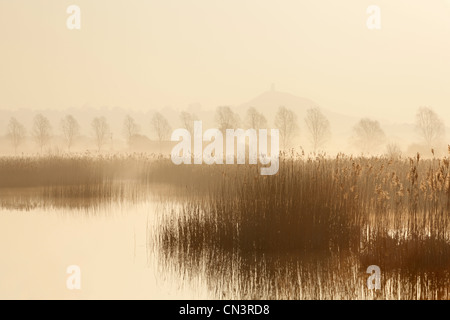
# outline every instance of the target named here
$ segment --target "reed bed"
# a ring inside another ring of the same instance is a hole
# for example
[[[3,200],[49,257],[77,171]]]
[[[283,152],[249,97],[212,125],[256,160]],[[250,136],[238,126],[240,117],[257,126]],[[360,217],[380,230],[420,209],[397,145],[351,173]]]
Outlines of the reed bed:
[[[123,200],[144,201],[159,189],[159,196],[179,205],[168,207],[151,239],[154,246],[163,253],[165,264],[173,264],[182,274],[206,274],[212,284],[222,277],[225,293],[216,292],[217,296],[238,297],[258,297],[258,289],[265,298],[290,297],[336,298],[344,296],[347,289],[347,298],[366,298],[370,296],[364,289],[367,276],[364,269],[373,264],[380,266],[386,278],[381,298],[439,298],[448,297],[450,261],[450,232],[449,225],[450,203],[450,157],[421,160],[420,154],[413,158],[393,159],[378,157],[353,157],[340,154],[335,158],[290,153],[281,155],[279,173],[273,176],[260,176],[258,165],[175,165],[166,157],[141,154],[98,156],[87,154],[64,156],[0,158],[0,206],[6,207],[26,201],[76,205],[84,202],[89,206],[100,202],[112,203]],[[304,279],[322,279],[322,285],[334,283],[345,290],[309,289],[304,280],[298,280],[299,275]],[[319,274],[312,269],[314,265],[338,270],[333,275]],[[352,272],[345,272],[345,265],[351,266]],[[357,291],[351,293],[348,280]],[[296,279],[287,284],[283,279]],[[235,279],[227,284],[225,279]]]
[[[102,204],[107,204],[122,201],[140,202],[157,197],[161,198],[170,196],[174,201],[181,197],[192,193],[193,188],[206,191],[208,187],[203,181],[192,179],[193,175],[202,176],[196,173],[203,168],[195,167],[190,171],[173,165],[170,160],[161,156],[141,154],[94,155],[87,153],[66,155],[34,157],[0,157],[0,207],[8,209],[30,210],[37,207],[47,207],[52,206],[74,208],[87,208]]]
[[[266,263],[277,257],[274,261],[292,259],[301,265],[311,257],[321,256],[320,262],[347,256],[357,262],[360,278],[367,279],[364,269],[373,264],[380,266],[388,277],[387,282],[391,287],[383,291],[383,298],[396,298],[402,291],[401,298],[437,298],[448,297],[450,258],[449,219],[450,197],[449,183],[450,175],[448,158],[421,160],[419,155],[415,158],[402,159],[374,158],[357,158],[339,155],[333,160],[320,155],[314,158],[298,155],[282,157],[278,175],[270,177],[261,177],[254,167],[246,166],[225,168],[215,188],[211,188],[208,195],[187,201],[181,213],[172,211],[165,215],[166,220],[157,236],[158,245],[166,254],[168,260],[175,261],[180,267],[194,274],[212,262],[211,283],[216,282],[218,277],[229,278],[230,274],[239,279],[252,279],[247,267],[239,262],[251,260],[256,264],[264,263],[265,269],[259,273],[264,278],[264,272],[284,272],[283,268],[293,269],[292,264]],[[271,280],[274,276],[266,276],[266,280],[273,285],[266,290],[265,298],[277,298],[279,286]],[[353,296],[349,291],[347,298],[365,298],[368,294]],[[417,293],[406,292],[404,288],[417,288]],[[328,297],[337,298],[339,294],[329,292]],[[355,278],[355,274],[345,276],[341,274],[344,279]],[[288,292],[301,292],[301,286]],[[221,269],[214,268],[215,263],[220,263]],[[233,297],[239,297],[244,293],[239,291]],[[236,287],[243,285],[241,280]]]

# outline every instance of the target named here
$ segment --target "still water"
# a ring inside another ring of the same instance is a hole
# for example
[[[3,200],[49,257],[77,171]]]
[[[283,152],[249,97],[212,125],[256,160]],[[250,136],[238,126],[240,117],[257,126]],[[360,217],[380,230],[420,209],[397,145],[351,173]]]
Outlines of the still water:
[[[152,231],[156,225],[159,208],[165,204],[154,201],[135,203],[125,201],[90,208],[56,207],[47,206],[43,208],[38,205],[28,210],[8,208],[0,209],[0,299],[181,299],[200,299],[209,297],[206,287],[200,279],[183,279],[178,275],[172,274],[170,268],[162,271],[157,251],[152,249]],[[81,269],[81,290],[68,290],[65,282],[69,276],[66,272],[69,265],[78,265]]]
[[[165,247],[158,240],[165,224],[170,223],[172,215],[183,215],[182,200],[154,197],[110,199],[105,201],[56,200],[42,197],[42,193],[24,190],[2,193],[0,213],[0,299],[227,299],[420,299],[448,298],[448,275],[413,274],[393,271],[382,275],[382,289],[375,292],[367,288],[366,266],[359,263],[356,255],[340,252],[327,256],[307,255],[280,250],[274,253],[244,253],[233,250],[224,251],[214,245],[193,247],[181,245]],[[73,264],[81,268],[81,290],[69,290],[66,284],[68,277],[67,268]]]

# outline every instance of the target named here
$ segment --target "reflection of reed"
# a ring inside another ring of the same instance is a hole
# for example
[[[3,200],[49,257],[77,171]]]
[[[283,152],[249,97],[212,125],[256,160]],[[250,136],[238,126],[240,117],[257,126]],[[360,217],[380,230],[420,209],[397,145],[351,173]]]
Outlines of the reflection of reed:
[[[49,208],[86,209],[99,208],[109,205],[117,205],[122,202],[138,203],[147,200],[152,193],[147,186],[139,183],[122,182],[114,182],[110,181],[99,184],[60,186],[54,186],[38,187],[23,189],[1,189],[0,207],[4,209],[25,211],[40,208],[44,209]]]
[[[391,270],[382,274],[382,289],[378,291],[371,291],[367,289],[366,281],[369,275],[360,268],[361,264],[355,254],[309,255],[298,256],[292,253],[284,254],[271,254],[230,252],[221,248],[204,247],[203,249],[182,247],[174,248],[165,248],[165,258],[160,262],[164,271],[175,268],[180,276],[191,278],[199,277],[204,278],[213,297],[224,299],[446,299],[450,298],[448,290],[450,277],[448,273],[424,272],[411,272],[407,270]]]

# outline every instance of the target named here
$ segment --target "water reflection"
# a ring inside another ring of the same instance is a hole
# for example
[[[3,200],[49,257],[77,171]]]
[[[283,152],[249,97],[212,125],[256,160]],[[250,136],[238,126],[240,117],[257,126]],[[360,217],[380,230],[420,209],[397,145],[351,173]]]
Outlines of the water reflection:
[[[361,242],[361,248],[341,250],[325,249],[294,250],[281,247],[277,250],[264,250],[256,246],[253,250],[239,244],[241,236],[239,223],[235,221],[235,230],[220,223],[208,224],[210,212],[200,214],[201,209],[195,206],[196,213],[192,214],[193,206],[185,204],[178,213],[169,209],[157,237],[157,247],[162,251],[161,260],[162,270],[170,269],[178,272],[180,278],[204,278],[211,297],[221,299],[449,299],[450,278],[447,253],[450,245],[446,242],[440,243],[427,239],[418,239],[416,243],[410,240],[402,242],[398,239],[374,230],[370,231],[372,235],[366,243]],[[366,273],[367,267],[374,264],[380,266],[382,271],[382,283],[381,290],[368,290],[367,281],[370,275]],[[387,258],[388,255],[397,255],[395,259]],[[418,251],[420,255],[414,256]],[[224,232],[229,234],[224,237]]]
[[[0,217],[0,249],[2,256],[0,267],[0,298],[115,299],[208,299],[212,298],[229,299],[449,299],[450,277],[445,267],[449,261],[445,259],[448,242],[439,243],[432,240],[403,243],[390,232],[379,238],[373,237],[356,250],[295,250],[295,246],[287,250],[265,250],[237,245],[228,228],[223,229],[216,223],[213,230],[190,223],[188,211],[193,198],[166,186],[148,187],[119,183],[109,187],[108,197],[87,197],[76,193],[77,187],[2,190]],[[411,256],[406,264],[399,258],[398,264],[385,265],[385,255],[398,253],[412,245],[421,247],[427,255],[423,258]],[[80,265],[82,272],[82,291],[66,290],[66,267],[73,264]],[[371,264],[381,265],[382,273],[382,289],[376,292],[367,289],[366,267]],[[434,269],[420,264],[428,258],[433,260]],[[199,206],[197,215],[206,217]],[[442,259],[441,264],[435,264],[436,259]],[[217,232],[225,233],[218,239]],[[231,239],[224,242],[219,239]]]
[[[22,190],[16,189],[10,192],[6,190],[2,190],[2,206],[0,210],[0,250],[2,257],[0,265],[0,299],[170,299],[205,298],[209,297],[203,285],[183,283],[178,276],[167,270],[162,275],[156,252],[149,255],[148,245],[152,243],[149,236],[158,222],[158,212],[168,204],[160,198],[158,192],[148,193],[137,201],[135,196],[128,197],[128,193],[122,193],[123,197],[104,201],[90,199],[81,205],[79,200],[54,197],[42,197],[43,190],[32,189]],[[81,269],[81,291],[71,291],[66,288],[67,275],[66,270],[69,265],[78,265]]]

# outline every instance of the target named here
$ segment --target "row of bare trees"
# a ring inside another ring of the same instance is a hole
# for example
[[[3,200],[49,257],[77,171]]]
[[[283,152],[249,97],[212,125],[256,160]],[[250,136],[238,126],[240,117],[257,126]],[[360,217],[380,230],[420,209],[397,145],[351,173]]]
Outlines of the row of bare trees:
[[[323,145],[329,135],[329,122],[318,108],[309,109],[305,120],[315,149]],[[292,140],[298,132],[297,117],[293,111],[284,107],[280,107],[274,121],[275,127],[279,128],[283,147],[287,148],[291,144]],[[53,128],[49,120],[45,116],[38,114],[33,121],[31,136],[41,151],[48,145],[52,137]],[[80,125],[72,115],[68,115],[61,120],[60,127],[61,133],[68,151],[70,151],[80,134]],[[215,120],[219,130],[223,132],[227,129],[237,128],[241,122],[239,116],[229,106],[221,106],[216,109]],[[106,145],[111,134],[110,127],[105,117],[93,118],[91,125],[92,135],[95,141],[98,152]],[[168,120],[161,113],[157,112],[151,118],[150,125],[153,132],[160,144],[170,138],[171,128]],[[25,139],[26,135],[25,127],[15,118],[11,118],[8,125],[7,134],[16,152]],[[268,122],[264,115],[252,106],[247,111],[244,125],[249,128],[267,128]],[[141,128],[132,116],[126,115],[123,124],[123,135],[130,146],[133,139],[140,135]],[[180,120],[185,128],[192,132],[194,121],[199,118],[194,114],[183,111],[180,115]]]
[[[442,143],[445,136],[445,125],[443,121],[431,107],[420,107],[416,114],[415,127],[417,132],[423,140],[427,149],[432,150],[438,147]],[[358,149],[364,153],[372,153],[378,150],[381,146],[387,142],[387,138],[379,122],[367,118],[362,119],[354,126],[353,131],[352,142]],[[397,155],[401,153],[400,148],[397,144],[392,142],[387,145],[387,154],[392,155]]]
[[[214,119],[219,130],[223,132],[227,129],[236,128],[240,126],[257,129],[268,128],[268,122],[265,116],[255,108],[250,106],[247,110],[242,124],[239,115],[227,106],[220,106],[216,108]],[[367,118],[363,118],[353,127],[352,144],[364,153],[372,153],[378,150],[387,140],[386,135],[378,121]],[[416,127],[429,149],[434,148],[441,141],[445,133],[444,123],[432,109],[427,107],[421,107],[416,114]],[[305,125],[307,132],[307,136],[314,151],[320,151],[331,137],[330,122],[317,106],[306,110]],[[284,150],[293,145],[292,141],[299,132],[297,116],[291,109],[282,106],[278,108],[274,120],[274,126],[280,130],[281,145]],[[33,121],[31,136],[41,151],[48,145],[52,137],[52,127],[50,122],[45,116],[38,114]],[[99,153],[112,137],[109,125],[105,117],[97,117],[92,120],[91,125],[92,135]],[[71,115],[66,115],[60,122],[61,133],[68,151],[70,151],[80,134],[80,126],[77,120]],[[150,126],[161,147],[162,142],[170,138],[171,128],[168,120],[160,113],[156,111],[150,121]],[[15,118],[11,118],[7,128],[7,135],[16,153],[25,140],[26,134],[26,128]],[[141,126],[128,114],[123,121],[123,135],[129,146],[132,144],[133,139],[141,134]],[[180,113],[180,121],[187,130],[193,133],[193,122],[199,118],[194,114],[184,111]],[[388,148],[393,152],[399,147],[389,143]]]
[[[45,147],[49,145],[53,135],[53,128],[48,118],[39,113],[34,118],[31,132],[31,136],[36,144],[42,152]],[[60,121],[61,133],[67,148],[69,152],[80,133],[80,126],[77,120],[72,115],[68,115]],[[27,132],[24,126],[15,117],[11,118],[7,127],[7,136],[11,143],[16,153],[17,153],[18,149],[25,141]],[[105,144],[108,136],[110,132],[108,123],[104,117],[93,118],[91,123],[93,134],[99,152]]]
[[[53,128],[48,118],[40,114],[34,116],[32,128],[30,135],[42,153],[44,147],[48,146],[53,136]],[[66,115],[60,122],[60,127],[61,133],[68,151],[70,151],[80,134],[80,126],[77,120],[71,115]],[[111,132],[110,127],[105,117],[97,117],[92,120],[91,125],[92,136],[95,142],[98,151],[101,151],[111,137]],[[16,154],[21,145],[23,144],[26,138],[27,132],[23,124],[13,117],[10,120],[7,127],[7,137],[10,141]],[[171,129],[167,119],[163,117],[160,113],[155,113],[151,120],[151,126],[160,142],[168,137]],[[130,115],[125,117],[123,125],[123,134],[128,143],[136,136],[140,134],[140,127]]]
[[[364,153],[369,154],[378,152],[381,146],[387,142],[386,135],[378,121],[367,118],[362,118],[353,128],[353,134],[351,138],[352,144],[359,150]],[[416,130],[423,139],[428,149],[430,150],[439,146],[445,136],[445,126],[443,120],[429,107],[420,107],[416,114]],[[306,111],[306,115],[304,119],[307,131],[307,137],[314,152],[318,151],[328,142],[331,136],[330,123],[327,118],[318,107],[312,107]],[[292,140],[298,134],[299,128],[296,114],[291,110],[283,106],[279,107],[274,119],[274,126],[280,130],[281,143],[284,150],[292,145]],[[228,107],[218,107],[216,111],[216,122],[220,129],[233,128],[237,127],[239,123],[239,117]],[[245,125],[250,128],[263,128],[267,127],[267,121],[263,114],[251,106],[247,111],[245,121]],[[391,154],[396,153],[400,153],[400,147],[394,143],[387,144],[387,152]]]
[[[308,137],[312,146],[315,151],[324,145],[330,137],[330,124],[328,120],[318,107],[314,107],[307,110],[305,121],[308,132]],[[289,109],[281,105],[278,109],[274,119],[274,127],[280,130],[280,135],[282,148],[285,149],[292,146],[292,142],[298,133],[299,129],[297,117],[293,110]],[[238,115],[232,111],[230,107],[224,106],[217,108],[215,116],[216,123],[221,132],[228,128],[236,128],[240,121]],[[255,108],[248,108],[245,116],[244,125],[248,128],[259,129],[268,127],[268,122],[264,115]]]
[[[51,126],[49,120],[45,117],[40,114],[34,118],[32,130],[31,134],[36,144],[40,147],[41,151],[44,147],[49,141],[51,137]],[[11,118],[7,127],[7,137],[9,138],[16,153],[20,145],[22,145],[25,140],[26,134],[26,129],[15,117]]]

